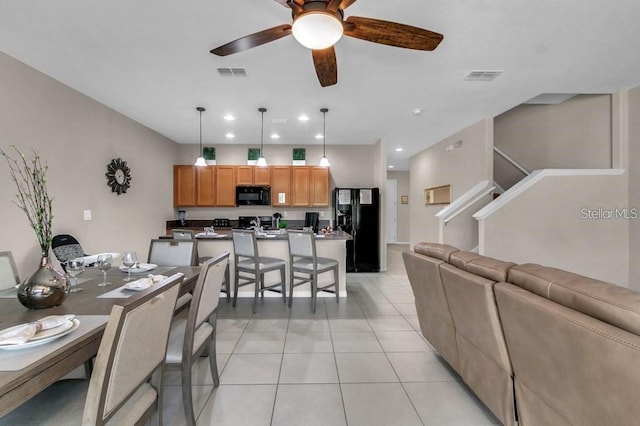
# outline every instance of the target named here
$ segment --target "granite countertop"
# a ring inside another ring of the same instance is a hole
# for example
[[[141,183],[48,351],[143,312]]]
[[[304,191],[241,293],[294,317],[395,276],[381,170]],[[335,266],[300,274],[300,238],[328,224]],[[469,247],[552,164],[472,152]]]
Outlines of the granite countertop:
[[[231,228],[215,228],[214,234],[205,234],[201,228],[193,231],[199,232],[196,235],[196,239],[201,240],[232,240],[231,232]],[[316,235],[318,241],[327,240],[335,241],[338,240],[352,240],[352,235],[340,230],[336,230],[328,234],[322,234]],[[281,233],[277,230],[268,230],[262,234],[258,234],[257,238],[261,240],[287,240],[287,236],[286,233]]]

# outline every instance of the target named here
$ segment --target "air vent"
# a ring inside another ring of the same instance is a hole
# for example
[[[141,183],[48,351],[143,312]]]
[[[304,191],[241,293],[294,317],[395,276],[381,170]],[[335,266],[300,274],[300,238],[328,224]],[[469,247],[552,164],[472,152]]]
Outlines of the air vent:
[[[218,68],[217,70],[220,76],[227,77],[245,77],[247,74],[245,69],[243,68]]]
[[[272,123],[275,124],[285,124],[289,121],[285,118],[274,118],[273,120],[272,118]]]
[[[470,81],[492,81],[503,72],[500,70],[472,70],[466,74],[463,78],[463,80]]]

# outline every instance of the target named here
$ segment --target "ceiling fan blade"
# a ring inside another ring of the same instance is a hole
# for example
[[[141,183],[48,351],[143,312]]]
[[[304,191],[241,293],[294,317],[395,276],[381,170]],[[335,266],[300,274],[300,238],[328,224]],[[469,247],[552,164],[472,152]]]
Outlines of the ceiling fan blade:
[[[433,50],[437,47],[444,37],[442,34],[416,27],[403,24],[376,19],[350,16],[346,21],[344,34],[356,38],[368,41],[392,46],[418,50],[424,50],[428,51]]]
[[[275,1],[283,6],[288,8],[290,7],[288,4],[288,0],[273,0]],[[304,5],[304,0],[293,0],[294,2],[300,6]]]
[[[317,75],[321,85],[323,87],[334,85],[337,83],[337,64],[334,46],[320,50],[312,50],[313,60]]]
[[[287,24],[257,32],[252,34],[238,39],[218,47],[210,51],[210,53],[220,56],[225,56],[236,53],[271,42],[291,34],[291,25]]]
[[[339,8],[343,10],[344,10],[350,6],[358,0],[342,0],[342,1]]]

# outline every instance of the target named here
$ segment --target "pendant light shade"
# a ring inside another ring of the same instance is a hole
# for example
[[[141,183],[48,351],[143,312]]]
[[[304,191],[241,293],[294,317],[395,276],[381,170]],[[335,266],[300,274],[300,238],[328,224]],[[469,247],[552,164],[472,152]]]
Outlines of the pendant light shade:
[[[206,166],[206,162],[203,156],[202,137],[202,113],[207,110],[203,107],[198,107],[195,109],[199,112],[200,116],[200,126],[199,147],[199,155],[195,163],[195,166]]]
[[[326,113],[328,112],[328,108],[321,108],[321,110],[320,110],[323,114],[323,155],[319,163],[320,168],[321,167],[329,167],[330,163],[327,157],[326,156]]]
[[[263,143],[264,137],[264,114],[267,110],[266,108],[262,107],[261,106],[258,110],[261,114],[261,137],[260,152],[260,156],[258,160],[257,161],[256,165],[260,167],[265,167],[268,165],[266,160],[264,156],[264,141]]]

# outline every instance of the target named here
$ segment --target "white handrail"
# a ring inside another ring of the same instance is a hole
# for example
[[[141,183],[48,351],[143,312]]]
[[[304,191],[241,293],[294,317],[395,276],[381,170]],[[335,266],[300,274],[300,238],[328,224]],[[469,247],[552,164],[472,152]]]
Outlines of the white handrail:
[[[519,195],[534,185],[543,178],[551,176],[612,176],[624,174],[625,169],[542,169],[533,171],[530,175],[521,180],[504,193],[474,214],[473,217],[479,221],[485,220],[490,215],[504,206]]]
[[[495,186],[491,186],[487,180],[483,180],[459,197],[446,207],[439,211],[436,215],[445,225],[483,197],[492,192],[495,188]]]
[[[513,159],[504,152],[497,147],[494,146],[494,152],[495,152],[520,171],[527,176],[531,174],[531,172],[530,172],[520,165]]]

